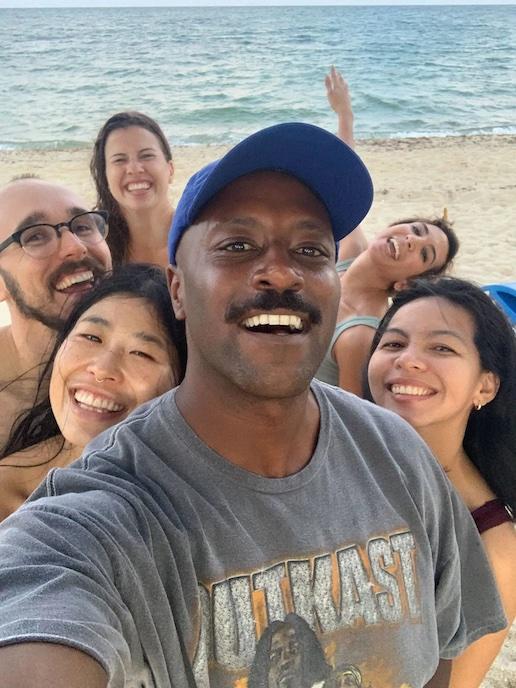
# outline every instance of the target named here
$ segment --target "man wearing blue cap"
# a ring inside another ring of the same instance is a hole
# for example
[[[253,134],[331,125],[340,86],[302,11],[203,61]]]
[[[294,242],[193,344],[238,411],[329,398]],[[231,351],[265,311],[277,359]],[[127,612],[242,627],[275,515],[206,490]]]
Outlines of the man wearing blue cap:
[[[93,441],[73,468],[55,470],[24,507],[5,521],[0,531],[0,665],[3,686],[22,688],[169,688],[244,688],[249,682],[258,642],[272,623],[295,617],[311,630],[319,659],[310,669],[310,685],[322,688],[343,666],[357,666],[365,684],[384,688],[449,686],[448,665],[439,658],[452,658],[477,637],[501,629],[505,622],[489,567],[470,517],[417,435],[399,418],[335,388],[311,380],[325,352],[335,324],[340,287],[335,269],[335,243],[361,221],[372,201],[371,179],[359,158],[334,136],[311,125],[289,124],[268,128],[250,137],[190,179],[176,212],[170,235],[170,289],[175,314],[186,321],[189,361],[184,382]],[[261,678],[264,687],[299,688],[300,646],[294,632],[265,648],[275,672]]]

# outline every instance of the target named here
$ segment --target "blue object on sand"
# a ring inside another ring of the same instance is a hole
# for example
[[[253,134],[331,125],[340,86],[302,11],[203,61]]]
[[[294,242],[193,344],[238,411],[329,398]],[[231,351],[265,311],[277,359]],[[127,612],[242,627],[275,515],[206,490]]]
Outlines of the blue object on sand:
[[[516,282],[504,283],[484,285],[482,288],[503,310],[507,316],[512,326],[516,326]]]

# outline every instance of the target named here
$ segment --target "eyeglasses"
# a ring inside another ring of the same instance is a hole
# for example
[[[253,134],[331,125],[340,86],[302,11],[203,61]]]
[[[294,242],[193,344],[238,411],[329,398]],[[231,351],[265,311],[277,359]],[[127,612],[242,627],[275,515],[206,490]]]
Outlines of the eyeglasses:
[[[81,213],[64,222],[55,225],[47,224],[34,224],[14,232],[10,237],[0,244],[0,252],[13,243],[18,243],[26,254],[36,259],[48,257],[57,251],[62,233],[65,227],[78,239],[85,244],[98,244],[108,235],[108,211],[98,210],[98,211]]]

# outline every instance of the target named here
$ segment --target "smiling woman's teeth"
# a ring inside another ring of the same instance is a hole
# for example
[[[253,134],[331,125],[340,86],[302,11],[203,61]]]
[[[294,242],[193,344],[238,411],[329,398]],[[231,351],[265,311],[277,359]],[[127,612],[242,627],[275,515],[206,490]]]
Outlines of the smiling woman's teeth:
[[[393,384],[390,389],[393,394],[407,395],[414,396],[422,396],[430,394],[431,390],[427,388],[405,385]]]
[[[400,249],[399,244],[395,238],[391,236],[388,240],[388,241],[390,248],[391,256],[395,259],[393,260],[398,260],[400,255]]]
[[[127,185],[128,192],[129,191],[142,190],[146,190],[150,188],[150,184],[147,182],[141,182],[137,183],[131,183]]]
[[[112,412],[117,412],[122,410],[123,406],[111,400],[95,396],[91,393],[83,390],[77,390],[74,395],[75,399],[81,407],[89,410],[93,410],[99,413],[107,411]]]
[[[280,314],[260,314],[249,318],[244,321],[244,326],[249,329],[260,326],[277,326],[288,327],[293,331],[302,331],[303,325],[300,316]]]

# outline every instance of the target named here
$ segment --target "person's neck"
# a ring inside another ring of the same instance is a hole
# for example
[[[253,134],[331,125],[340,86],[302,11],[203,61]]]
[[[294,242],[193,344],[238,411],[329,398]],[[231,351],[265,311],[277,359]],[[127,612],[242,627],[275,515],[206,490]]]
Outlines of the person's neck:
[[[27,371],[41,364],[48,356],[53,346],[56,335],[56,332],[36,320],[27,318],[15,310],[11,310],[11,323],[6,332],[6,340],[9,359],[13,368],[13,374],[17,375]]]
[[[419,434],[427,444],[447,474],[452,474],[463,461],[465,460],[466,456],[462,445],[464,433],[456,432],[455,428],[443,427],[442,423],[422,428],[416,428]]]
[[[66,466],[82,455],[85,445],[74,444],[64,439],[64,443],[61,450],[59,454],[59,465]]]
[[[378,270],[370,259],[368,252],[364,251],[357,257],[346,271],[340,274],[341,290],[341,304],[352,310],[362,314],[375,315],[382,315],[388,304],[388,298],[391,284]]]
[[[464,430],[439,427],[419,430],[419,432],[441,465],[450,481],[470,510],[477,508],[495,496],[476,467],[466,453],[463,446]]]
[[[230,462],[249,471],[266,477],[279,478],[297,473],[310,461],[317,442],[320,417],[318,405],[312,392],[308,389],[298,396],[286,399],[258,399],[237,390],[231,385],[218,382],[213,386],[206,379],[198,380],[188,373],[176,394],[178,408],[186,421],[203,442]]]
[[[166,253],[168,235],[174,212],[173,205],[169,202],[158,207],[139,212],[133,211],[126,213],[126,219],[129,230],[129,261],[134,262],[152,262],[162,264]],[[165,259],[165,264],[169,263]]]
[[[45,453],[52,456],[51,467],[65,467],[76,459],[80,457],[84,449],[84,445],[75,444],[70,442],[60,434],[58,434],[33,446],[35,456],[42,455],[44,446]],[[37,467],[40,466],[38,461]]]

